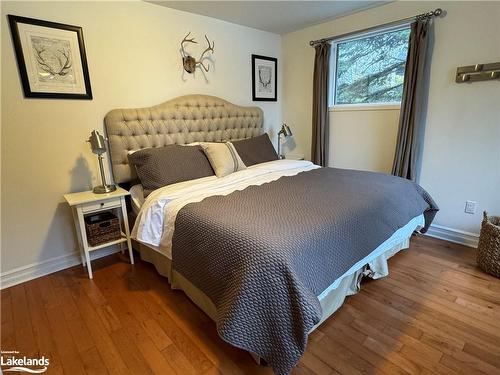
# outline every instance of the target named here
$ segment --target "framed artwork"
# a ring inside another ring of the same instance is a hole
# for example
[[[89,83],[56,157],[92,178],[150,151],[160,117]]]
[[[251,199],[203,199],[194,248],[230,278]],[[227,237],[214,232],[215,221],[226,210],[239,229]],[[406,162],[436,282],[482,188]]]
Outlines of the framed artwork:
[[[277,59],[275,58],[252,54],[252,97],[253,101],[277,101]]]
[[[16,57],[25,97],[36,98],[81,99],[92,99],[92,94],[83,37],[83,32],[81,27],[11,15],[8,15],[9,23],[14,45]]]

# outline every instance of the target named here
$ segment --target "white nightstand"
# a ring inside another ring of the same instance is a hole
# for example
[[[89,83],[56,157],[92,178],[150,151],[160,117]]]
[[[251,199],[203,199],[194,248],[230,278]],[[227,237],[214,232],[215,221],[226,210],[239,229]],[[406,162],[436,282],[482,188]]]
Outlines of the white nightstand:
[[[116,191],[106,194],[96,194],[91,191],[81,192],[63,195],[65,199],[71,207],[81,252],[83,266],[87,266],[89,278],[92,279],[92,272],[90,258],[90,252],[106,247],[127,242],[131,265],[134,264],[133,253],[130,236],[125,198],[129,192],[117,186]],[[86,215],[111,210],[117,210],[121,217],[122,235],[120,239],[112,241],[93,247],[89,245],[86,232],[84,218]]]

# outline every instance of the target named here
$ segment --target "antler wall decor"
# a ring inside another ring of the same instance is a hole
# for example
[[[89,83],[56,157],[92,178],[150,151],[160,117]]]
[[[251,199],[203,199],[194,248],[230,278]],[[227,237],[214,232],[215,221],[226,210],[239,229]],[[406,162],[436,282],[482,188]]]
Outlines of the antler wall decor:
[[[64,76],[68,74],[70,69],[72,65],[70,57],[70,52],[65,50],[57,50],[57,53],[53,51],[52,56],[47,57],[43,55],[45,52],[48,53],[44,47],[36,48],[35,46],[34,48],[36,55],[36,59],[41,69],[47,73],[51,74],[53,76]],[[52,60],[58,60],[55,64]],[[52,59],[50,57],[55,57]]]
[[[197,44],[194,38],[189,38],[190,31],[184,38],[181,42],[181,55],[182,57],[184,70],[190,73],[194,73],[197,67],[202,67],[207,73],[209,70],[209,66],[205,66],[203,60],[209,57],[204,55],[209,52],[214,53],[215,42],[210,43],[209,38],[205,35],[208,46],[202,53],[198,61],[184,50],[184,43],[192,43]]]

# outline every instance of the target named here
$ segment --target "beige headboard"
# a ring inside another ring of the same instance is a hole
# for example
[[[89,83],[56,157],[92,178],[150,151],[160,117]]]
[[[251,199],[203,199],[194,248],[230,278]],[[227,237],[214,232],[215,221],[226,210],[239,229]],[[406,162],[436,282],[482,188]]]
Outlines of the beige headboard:
[[[116,109],[109,112],[105,117],[105,125],[109,144],[113,175],[116,183],[125,183],[134,180],[136,176],[134,170],[129,166],[128,151],[154,147],[160,147],[171,144],[186,144],[198,141],[227,141],[253,137],[262,134],[263,118],[263,111],[257,107],[243,107],[235,105],[217,97],[204,95],[189,95],[180,97],[152,107],[135,109]]]

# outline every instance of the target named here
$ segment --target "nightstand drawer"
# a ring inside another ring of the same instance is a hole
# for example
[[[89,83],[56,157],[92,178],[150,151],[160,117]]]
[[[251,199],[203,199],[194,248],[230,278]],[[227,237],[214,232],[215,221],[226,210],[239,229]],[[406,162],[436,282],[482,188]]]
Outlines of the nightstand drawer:
[[[82,205],[82,209],[83,213],[87,213],[106,209],[118,208],[121,207],[121,200],[119,199],[109,199],[111,200],[106,200],[94,202],[89,203]]]

